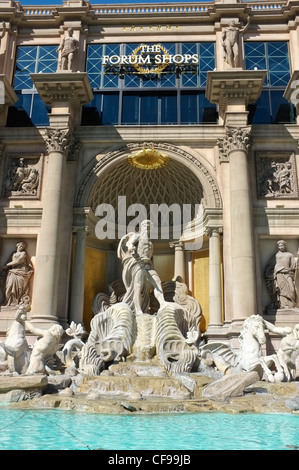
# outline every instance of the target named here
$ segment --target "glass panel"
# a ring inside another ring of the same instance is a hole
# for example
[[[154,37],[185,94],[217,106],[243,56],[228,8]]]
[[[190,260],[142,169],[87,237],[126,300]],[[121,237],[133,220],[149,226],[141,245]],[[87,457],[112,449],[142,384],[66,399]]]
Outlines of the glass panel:
[[[272,123],[295,123],[295,110],[293,105],[283,98],[283,91],[270,91],[270,95],[272,114]]]
[[[176,94],[173,94],[169,95],[161,95],[161,124],[176,124],[177,122],[177,111],[178,113],[177,104],[177,96]]]
[[[124,94],[123,98],[122,107],[122,123],[125,124],[138,124],[139,122],[139,94]]]
[[[199,95],[199,122],[200,124],[205,123],[217,123],[218,117],[217,109],[216,105],[209,102],[205,96],[204,92],[200,92]]]
[[[103,50],[103,46],[99,44],[91,44],[93,45],[88,45],[87,52],[86,71],[92,88],[99,88],[101,85],[102,61]]]
[[[82,125],[86,126],[91,125],[100,125],[102,122],[102,96],[104,96],[100,93],[94,93],[94,98],[88,105],[84,106],[83,105],[82,116]]]
[[[43,72],[41,73],[53,73],[57,71],[58,54],[57,53],[57,46],[39,46],[38,48],[37,67],[36,72],[37,70],[37,73]]]
[[[108,94],[104,95],[103,106],[102,123],[103,125],[112,124],[118,124],[118,120],[119,100],[119,95],[118,93],[114,93],[112,94]]]
[[[141,96],[141,101],[140,122],[142,124],[157,124],[158,120],[158,96],[154,95],[143,95],[145,96]]]
[[[28,89],[32,89],[33,87],[32,81],[30,77],[30,73],[35,73],[36,69],[37,47],[27,46],[18,47],[16,66],[14,85],[15,90]]]
[[[197,124],[198,120],[197,116],[198,102],[197,95],[194,93],[182,93],[181,98],[181,124]]]
[[[271,118],[269,98],[269,91],[263,91],[261,94],[260,98],[254,103],[249,105],[248,107],[249,113],[249,117],[248,117],[250,125],[251,124],[262,124],[271,123]]]
[[[38,94],[34,94],[36,95],[33,95],[33,104],[32,108],[31,119],[32,123],[36,126],[48,126],[49,124],[49,118],[48,114],[50,110],[51,109],[47,108],[45,104]],[[28,95],[26,96],[30,96],[32,95]]]

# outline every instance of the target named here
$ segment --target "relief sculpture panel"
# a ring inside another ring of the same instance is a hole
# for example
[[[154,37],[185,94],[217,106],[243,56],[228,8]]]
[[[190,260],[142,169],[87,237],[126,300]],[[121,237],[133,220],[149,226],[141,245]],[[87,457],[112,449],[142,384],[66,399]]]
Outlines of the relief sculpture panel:
[[[2,191],[2,196],[17,199],[38,199],[40,196],[41,180],[43,159],[40,154],[8,154],[6,160],[6,166],[4,172]]]
[[[256,168],[257,190],[257,194],[258,198],[277,199],[289,199],[298,198],[298,189],[296,167],[295,154],[290,152],[275,152],[266,151],[256,153]]]

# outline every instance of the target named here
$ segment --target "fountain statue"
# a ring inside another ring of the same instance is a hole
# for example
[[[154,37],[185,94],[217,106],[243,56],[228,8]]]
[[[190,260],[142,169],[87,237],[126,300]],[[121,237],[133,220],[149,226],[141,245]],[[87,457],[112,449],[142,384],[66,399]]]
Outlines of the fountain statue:
[[[127,233],[119,242],[117,254],[122,264],[122,277],[111,283],[110,293],[98,293],[92,302],[93,317],[90,324],[90,334],[86,332],[83,325],[72,322],[66,330],[56,323],[45,329],[38,328],[26,318],[30,303],[17,306],[15,319],[4,342],[0,342],[0,375],[13,376],[14,381],[26,378],[38,381],[38,376],[46,378],[46,384],[61,394],[87,393],[92,397],[107,393],[128,393],[126,386],[141,396],[153,393],[164,396],[191,397],[196,387],[198,374],[216,379],[203,390],[204,396],[225,397],[242,392],[244,388],[260,380],[271,382],[282,382],[296,380],[296,360],[299,353],[299,323],[293,327],[277,327],[259,315],[252,315],[244,320],[239,337],[240,348],[234,351],[229,344],[220,342],[204,342],[200,327],[202,312],[199,302],[188,294],[187,287],[180,278],[163,283],[153,265],[153,245],[150,239],[150,222],[146,220],[141,223],[140,233]],[[269,355],[264,354],[267,336],[269,332],[282,338],[277,353]],[[33,345],[29,346],[26,339],[26,330],[38,337]],[[147,377],[150,384],[145,391],[143,377]],[[65,334],[72,338],[65,342]],[[139,380],[130,383],[132,377]],[[128,380],[121,379],[128,374]]]
[[[264,373],[268,382],[277,382],[290,381],[295,378],[296,372],[296,359],[299,352],[299,324],[293,328],[287,327],[277,327],[269,322],[264,320],[261,315],[253,315],[244,320],[239,337],[240,348],[237,352],[233,351],[228,345],[220,342],[211,342],[200,347],[200,353],[202,361],[206,361],[210,366],[213,362],[217,369],[225,375],[256,371],[262,380]],[[266,342],[266,332],[267,329],[271,332],[284,337],[276,354],[269,355],[267,356],[263,355],[262,347]]]
[[[153,245],[150,239],[150,221],[146,220],[141,223],[140,233],[129,233],[120,240],[118,248],[118,256],[122,262],[122,279],[113,283],[113,291],[110,296],[102,293],[98,294],[94,300],[93,305],[94,318],[91,323],[91,331],[86,344],[81,350],[80,371],[90,375],[97,375],[112,361],[120,361],[129,356],[143,361],[157,355],[161,363],[166,370],[174,372],[191,372],[198,360],[198,346],[201,336],[200,330],[201,308],[198,302],[187,294],[187,286],[178,280],[162,283],[153,265]]]

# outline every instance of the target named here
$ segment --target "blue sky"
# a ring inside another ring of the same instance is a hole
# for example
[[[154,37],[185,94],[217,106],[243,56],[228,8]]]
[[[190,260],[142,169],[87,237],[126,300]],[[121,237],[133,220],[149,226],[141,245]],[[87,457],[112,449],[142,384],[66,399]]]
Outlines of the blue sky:
[[[143,3],[190,3],[194,0],[177,0],[177,2],[170,2],[166,0],[165,1],[161,0],[136,0],[132,1],[128,0],[127,1],[123,0],[90,0],[91,5],[107,4],[111,5],[112,4],[120,4],[124,3],[128,4]],[[21,5],[25,6],[42,5],[61,5],[63,0],[20,0]],[[201,3],[204,1],[212,1],[210,0],[202,0],[197,3]]]

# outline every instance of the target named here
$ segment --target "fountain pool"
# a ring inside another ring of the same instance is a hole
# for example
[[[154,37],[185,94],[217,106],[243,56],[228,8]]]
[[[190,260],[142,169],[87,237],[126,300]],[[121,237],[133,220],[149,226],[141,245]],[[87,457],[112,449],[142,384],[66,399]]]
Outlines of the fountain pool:
[[[0,450],[178,450],[299,450],[299,414],[254,414],[250,413],[232,414],[213,412],[198,413],[142,414],[100,414],[55,410],[19,410],[11,409],[7,406],[0,406]]]

